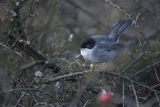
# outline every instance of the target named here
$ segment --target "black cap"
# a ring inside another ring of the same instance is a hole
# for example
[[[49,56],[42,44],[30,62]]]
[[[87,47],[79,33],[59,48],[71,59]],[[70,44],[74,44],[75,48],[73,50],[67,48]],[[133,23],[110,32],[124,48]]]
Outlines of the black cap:
[[[81,43],[80,47],[82,48],[86,48],[91,49],[95,46],[96,42],[93,38],[88,37],[88,38],[85,39],[81,41]]]

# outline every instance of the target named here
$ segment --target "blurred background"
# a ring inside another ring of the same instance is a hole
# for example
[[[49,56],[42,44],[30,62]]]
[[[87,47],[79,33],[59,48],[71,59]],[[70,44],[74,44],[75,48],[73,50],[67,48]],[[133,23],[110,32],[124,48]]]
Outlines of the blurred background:
[[[116,77],[114,78],[109,75],[96,73],[79,77],[75,77],[74,79],[60,80],[47,84],[36,83],[30,88],[38,88],[48,93],[51,96],[47,96],[42,92],[27,92],[23,90],[13,91],[10,91],[15,89],[28,88],[30,83],[34,80],[35,82],[35,71],[41,71],[45,77],[51,76],[55,77],[85,69],[82,65],[84,62],[75,57],[80,53],[80,41],[89,36],[96,34],[108,34],[112,28],[119,20],[132,19],[135,23],[122,33],[119,41],[129,46],[127,50],[121,55],[117,61],[110,64],[104,64],[98,65],[96,69],[106,71],[111,70],[110,72],[118,73],[127,72],[125,76],[132,76],[133,73],[136,77],[130,78],[144,84],[141,86],[135,86],[136,92],[138,97],[136,97],[141,105],[140,107],[151,107],[159,107],[158,105],[159,101],[155,100],[160,97],[159,90],[159,84],[160,52],[159,48],[160,44],[160,0],[23,0],[25,1],[22,6],[17,13],[13,10],[20,4],[21,0],[0,0],[0,76],[1,79],[0,84],[0,88],[2,92],[0,92],[0,106],[5,107],[32,107],[30,106],[39,107],[94,107],[101,106],[96,102],[95,102],[97,94],[100,92],[101,88],[117,93],[117,96],[122,96],[123,88],[124,83],[126,88],[125,92],[126,98],[130,97],[134,99],[135,95],[131,89],[131,83],[125,82]],[[27,64],[33,62],[34,58],[30,57],[21,50],[17,49],[16,41],[10,44],[11,39],[7,34],[14,34],[15,37],[21,38],[21,34],[14,33],[15,23],[11,23],[15,20],[14,17],[18,15],[21,18],[17,19],[20,23],[27,42],[31,43],[34,48],[38,51],[40,51],[48,58],[55,61],[56,64],[61,68],[60,73],[56,74],[49,70],[43,69],[42,65],[36,65],[35,67],[25,70],[21,69]],[[105,107],[122,107],[121,97],[116,97],[113,101],[113,105],[108,105]],[[135,105],[137,100],[130,100],[128,106],[125,107],[139,107]],[[142,73],[134,74],[138,71],[142,71]],[[150,99],[154,99],[154,102],[149,102]],[[51,95],[56,100],[52,101]],[[150,89],[145,88],[146,84]],[[155,92],[151,89],[157,90]],[[118,103],[116,98],[120,101]],[[14,84],[16,80],[16,85]]]

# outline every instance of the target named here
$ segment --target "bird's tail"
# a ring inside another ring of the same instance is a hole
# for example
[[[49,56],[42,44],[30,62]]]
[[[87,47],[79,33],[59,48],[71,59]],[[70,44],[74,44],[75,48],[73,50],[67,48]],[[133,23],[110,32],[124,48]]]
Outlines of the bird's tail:
[[[131,20],[121,20],[123,21],[119,21],[116,25],[114,25],[110,34],[109,33],[109,37],[115,39],[113,40],[117,41],[120,33],[122,32],[134,22]]]

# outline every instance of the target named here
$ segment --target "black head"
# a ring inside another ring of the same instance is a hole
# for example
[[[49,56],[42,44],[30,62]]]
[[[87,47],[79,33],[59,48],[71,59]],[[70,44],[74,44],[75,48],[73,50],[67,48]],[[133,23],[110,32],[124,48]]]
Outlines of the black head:
[[[86,48],[91,49],[95,46],[96,42],[94,39],[89,37],[90,38],[87,38],[81,41],[81,48]]]

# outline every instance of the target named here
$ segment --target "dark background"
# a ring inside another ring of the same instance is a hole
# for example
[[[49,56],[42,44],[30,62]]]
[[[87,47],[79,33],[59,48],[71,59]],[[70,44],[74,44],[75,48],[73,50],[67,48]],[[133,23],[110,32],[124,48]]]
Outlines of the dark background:
[[[107,91],[111,91],[115,94],[111,103],[105,107],[120,107],[123,105],[122,96],[123,95],[127,96],[124,105],[127,107],[139,107],[135,104],[138,102],[140,107],[158,107],[159,102],[160,90],[159,92],[160,84],[159,74],[160,62],[160,1],[158,0],[23,0],[0,0],[0,90],[0,106],[5,107],[32,107],[92,107],[103,106],[97,102],[98,93],[100,93],[102,88]],[[80,41],[84,38],[96,34],[108,34],[113,26],[115,24],[120,20],[125,20],[127,19],[132,19],[135,23],[124,32],[121,34],[120,41],[121,42],[129,46],[124,52],[120,53],[116,61],[105,64],[98,64],[95,70],[97,72],[86,74],[80,74],[88,68],[82,66],[85,61],[75,58],[80,52]],[[36,71],[40,71],[43,75],[42,77],[36,77],[35,75]],[[73,76],[69,76],[68,74],[79,72]],[[51,61],[51,64],[46,64],[46,61]],[[141,73],[134,74],[139,71]]]

